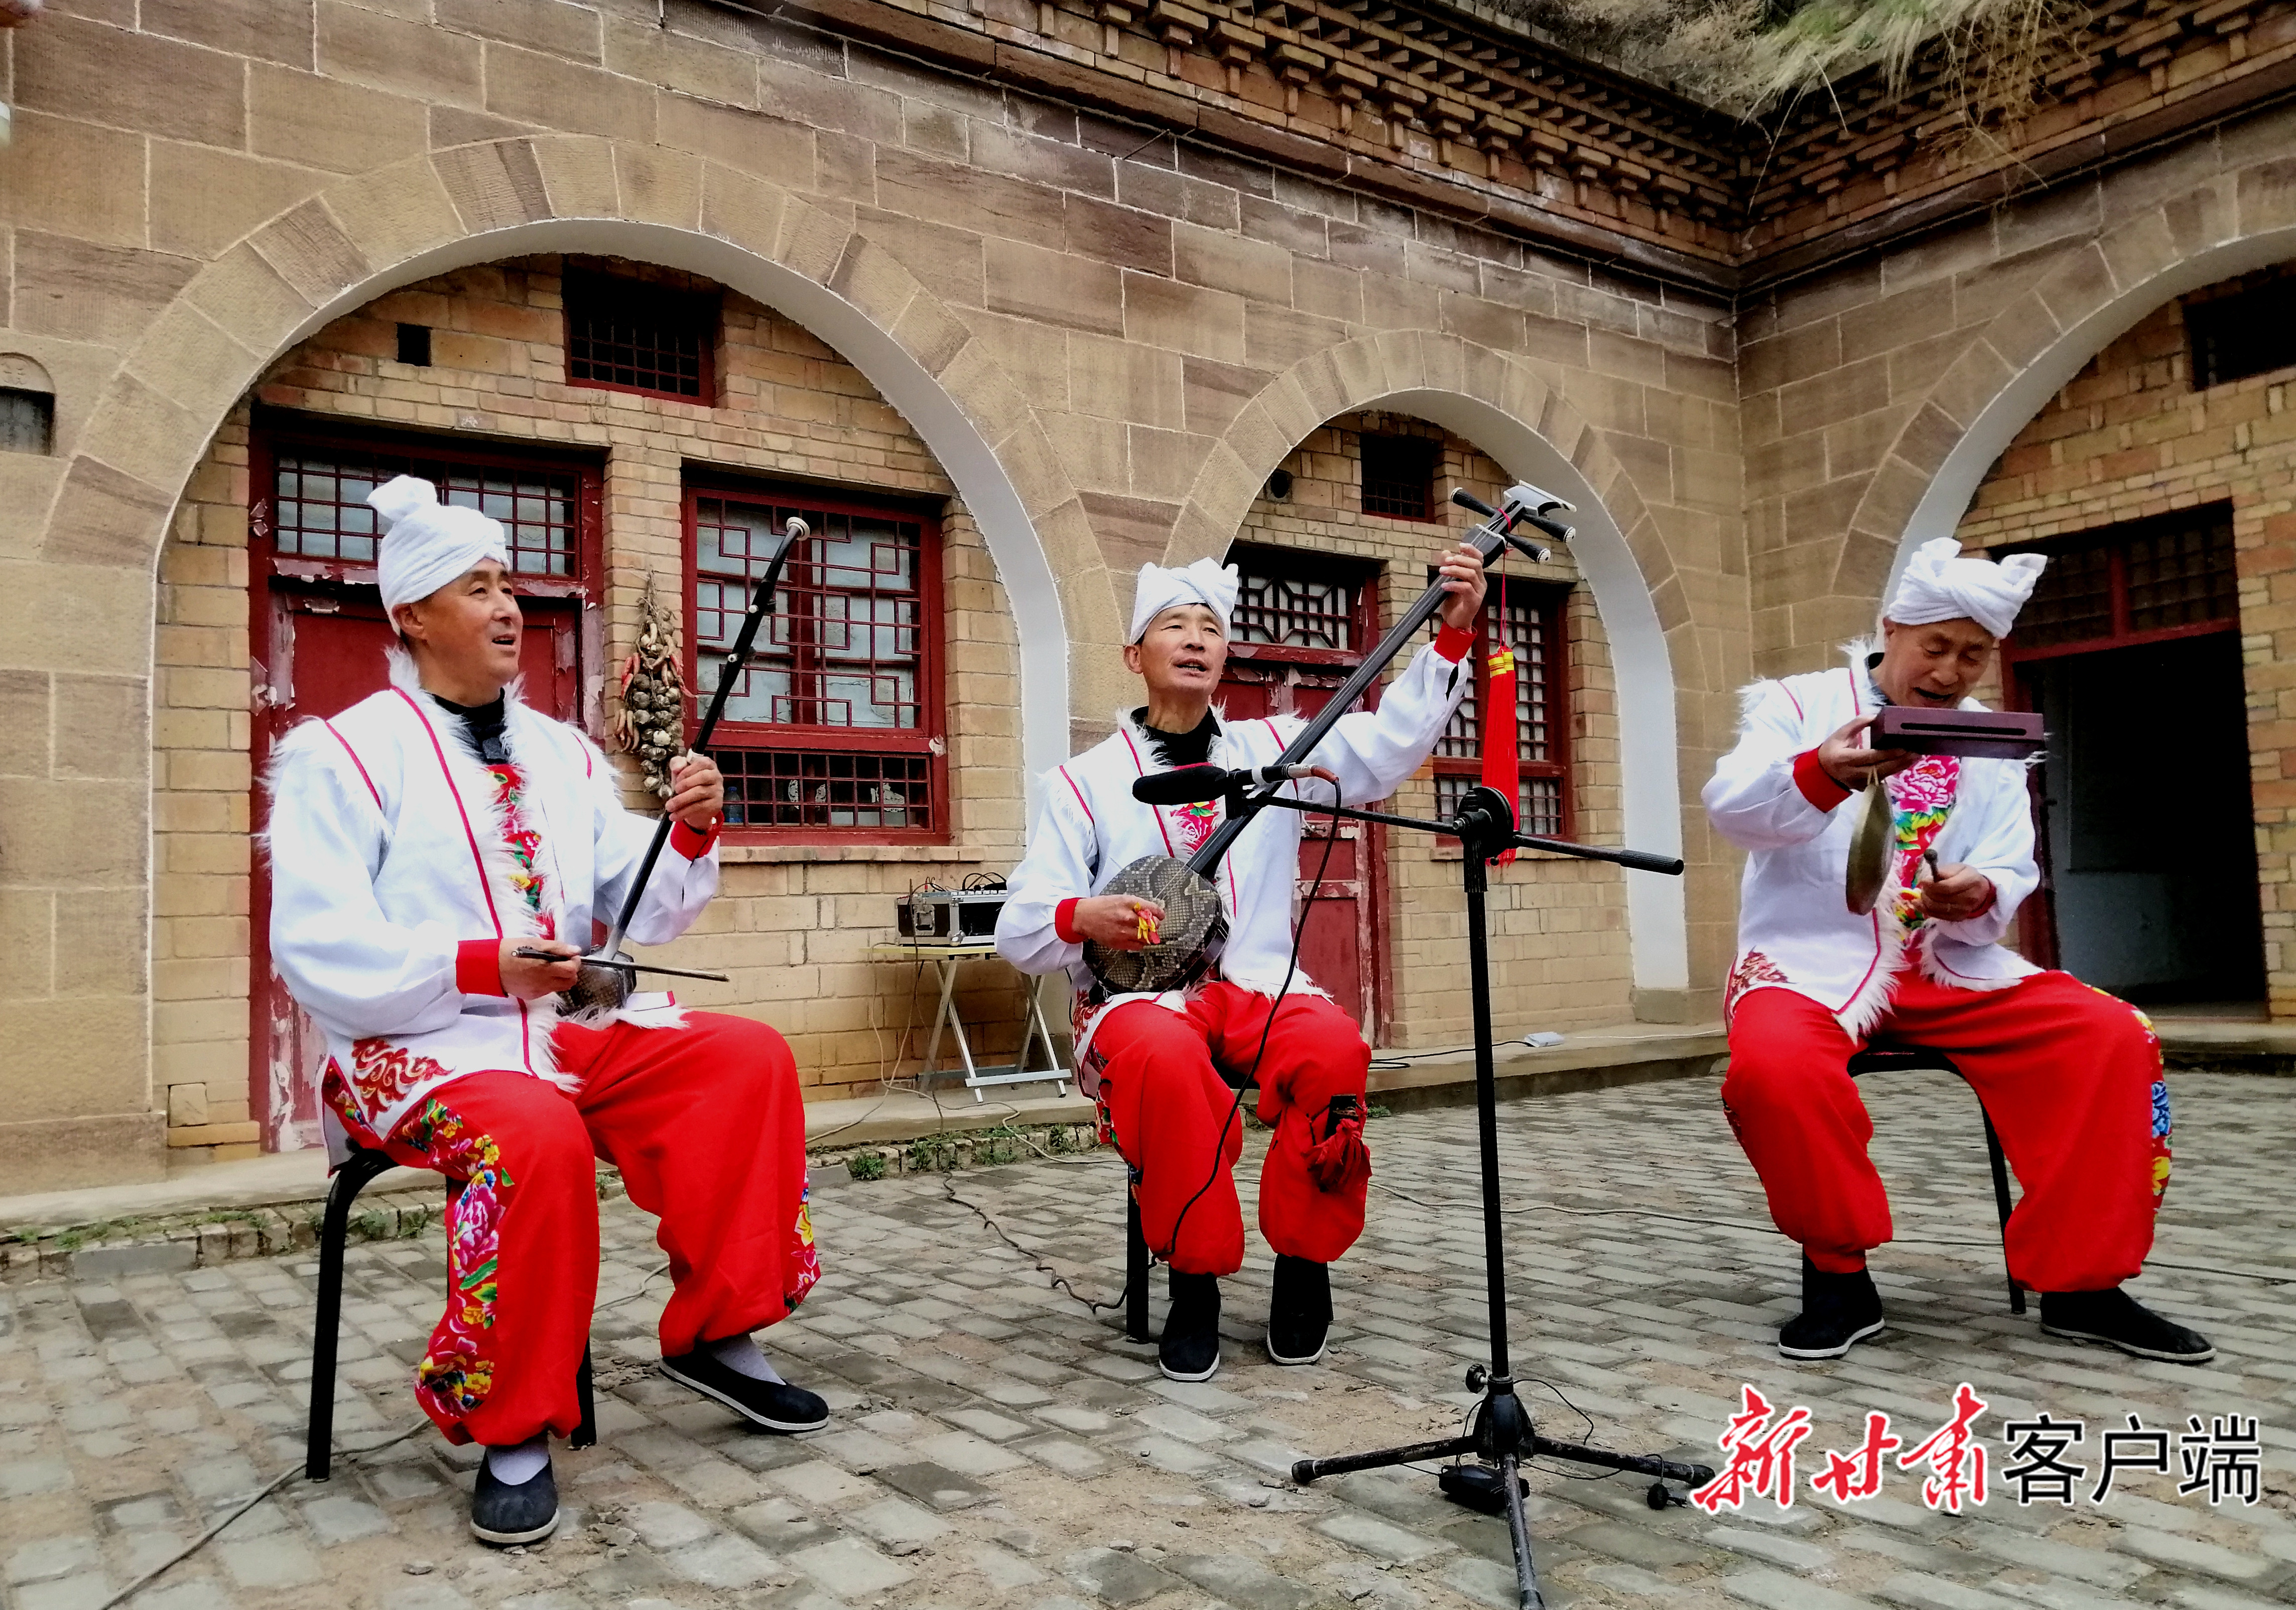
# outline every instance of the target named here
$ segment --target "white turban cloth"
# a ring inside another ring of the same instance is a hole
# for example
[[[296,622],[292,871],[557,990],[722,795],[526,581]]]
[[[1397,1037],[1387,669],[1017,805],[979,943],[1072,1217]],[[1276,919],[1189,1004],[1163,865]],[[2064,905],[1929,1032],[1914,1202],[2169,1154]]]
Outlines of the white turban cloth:
[[[1213,610],[1224,635],[1228,634],[1240,588],[1238,567],[1205,558],[1181,568],[1168,569],[1152,563],[1142,565],[1138,576],[1129,641],[1136,644],[1156,615],[1177,605],[1200,603]]]
[[[2047,563],[2043,555],[2015,554],[1999,562],[1962,556],[1957,539],[1939,537],[1921,546],[1908,563],[1895,594],[1883,612],[1885,620],[1912,627],[1965,617],[1977,622],[1997,639],[2007,636]]]
[[[472,508],[439,503],[432,482],[404,474],[376,489],[365,500],[382,518],[386,533],[381,546],[378,572],[381,600],[387,613],[402,604],[418,601],[448,585],[488,559],[508,569],[510,563],[504,527],[496,521]]]

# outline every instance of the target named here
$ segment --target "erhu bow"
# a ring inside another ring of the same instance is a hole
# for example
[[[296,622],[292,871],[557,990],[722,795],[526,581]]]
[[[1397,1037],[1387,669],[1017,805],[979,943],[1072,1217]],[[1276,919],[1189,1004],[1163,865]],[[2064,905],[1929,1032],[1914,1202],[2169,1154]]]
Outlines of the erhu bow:
[[[1085,962],[1103,989],[1114,995],[1185,989],[1202,977],[1217,959],[1227,932],[1226,913],[1210,875],[1266,801],[1285,785],[1272,782],[1251,794],[1230,800],[1226,817],[1188,859],[1145,856],[1119,870],[1102,892],[1158,901],[1165,910],[1153,943],[1129,951],[1087,941]],[[1439,579],[1422,595],[1283,752],[1277,764],[1301,764],[1450,596]],[[1575,505],[1526,482],[1508,489],[1499,511],[1457,488],[1450,500],[1487,518],[1465,539],[1488,563],[1510,545],[1538,563],[1549,558],[1549,550],[1513,534],[1516,525],[1527,525],[1559,541],[1570,540],[1573,530],[1551,517]]]
[[[659,968],[641,968],[620,948],[672,829],[675,819],[665,810],[619,911],[603,943],[584,959],[576,985],[563,995],[568,1006],[576,1011],[616,1010],[627,998],[635,971],[669,971]],[[737,681],[744,672],[759,629],[772,612],[775,593],[788,558],[798,542],[811,533],[807,522],[792,514],[785,522],[784,538],[758,587],[732,648],[721,664],[718,684],[688,753],[705,752]]]

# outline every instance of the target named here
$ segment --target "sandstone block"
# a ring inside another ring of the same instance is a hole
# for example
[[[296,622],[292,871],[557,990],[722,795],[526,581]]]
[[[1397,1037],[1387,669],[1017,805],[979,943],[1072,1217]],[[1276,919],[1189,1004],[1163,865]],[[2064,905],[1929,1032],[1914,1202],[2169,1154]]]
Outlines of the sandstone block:
[[[1122,281],[1119,270],[1109,265],[1009,240],[990,239],[984,244],[989,310],[1029,316],[1073,329],[1114,334],[1123,328],[1124,310]]]
[[[529,141],[503,141],[436,152],[431,162],[466,229],[476,233],[549,217],[549,199],[537,154]]]
[[[755,55],[640,22],[609,16],[604,21],[603,65],[611,71],[685,94],[735,106],[755,106],[758,99],[758,59]]]
[[[603,53],[600,10],[557,0],[433,0],[433,12],[439,27],[582,62],[597,62]]]
[[[314,0],[234,0],[234,4],[217,4],[209,0],[145,0],[138,13],[143,32],[168,37],[232,54],[309,70],[313,67]]]
[[[613,164],[618,181],[619,214],[644,221],[664,223],[685,230],[698,227],[701,213],[702,162],[696,157],[652,146],[618,144],[613,148]],[[556,188],[552,191],[554,206],[559,205]]]
[[[95,118],[112,127],[229,148],[242,147],[245,132],[242,61],[237,56],[57,13],[42,17],[38,33],[26,36],[15,56],[15,101],[22,106],[66,117]]]
[[[256,154],[346,173],[362,172],[427,149],[429,117],[422,101],[283,68],[258,65],[249,70],[249,147]]]
[[[1174,274],[1182,282],[1227,291],[1245,297],[1287,306],[1292,303],[1292,259],[1289,251],[1265,242],[1240,239],[1184,223],[1174,226]]]
[[[476,38],[430,25],[419,17],[393,16],[378,8],[341,0],[319,0],[316,21],[318,70],[332,78],[459,107],[474,108],[483,104],[483,47]]]
[[[110,245],[140,246],[145,243],[144,214],[146,194],[143,136],[77,120],[22,111],[15,114],[6,187],[0,193],[0,208],[9,223]]]
[[[485,53],[486,111],[543,127],[603,136],[644,144],[653,141],[656,92],[649,86],[553,55],[505,45],[490,45]],[[557,5],[561,0],[532,0],[532,4]],[[594,24],[596,13],[583,12]]]
[[[794,190],[815,189],[815,136],[812,129],[786,119],[711,105],[676,94],[660,98],[658,111],[660,142]]]

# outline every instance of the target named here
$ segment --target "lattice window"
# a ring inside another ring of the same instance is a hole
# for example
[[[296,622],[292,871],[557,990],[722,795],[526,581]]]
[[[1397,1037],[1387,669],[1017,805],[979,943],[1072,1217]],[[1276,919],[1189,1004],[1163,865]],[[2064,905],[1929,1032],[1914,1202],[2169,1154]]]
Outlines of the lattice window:
[[[2016,625],[2007,650],[2012,658],[2236,628],[2239,611],[2235,560],[2229,507],[2219,505],[2043,543],[2049,563]]]
[[[365,500],[378,486],[399,474],[411,473],[433,481],[443,502],[480,509],[504,525],[514,574],[570,579],[576,573],[579,478],[574,472],[432,461],[390,451],[299,449],[283,445],[274,455],[273,493],[267,517],[275,553],[365,567],[376,564],[382,522]]]
[[[644,282],[572,270],[562,281],[566,316],[567,376],[570,384],[634,391],[664,398],[709,404],[713,399],[713,362],[719,303],[715,296],[679,291]]]
[[[937,529],[914,515],[700,490],[688,497],[695,686],[701,699],[713,693],[758,579],[766,573],[792,513],[811,529],[792,552],[752,659],[729,699],[719,737],[718,760],[728,778],[729,826],[915,836],[937,831],[945,774],[940,759]]]
[[[1356,623],[1361,585],[1345,579],[1262,573],[1240,563],[1241,589],[1233,623],[1234,642],[1353,653],[1362,651]]]
[[[1518,817],[1521,832],[1566,837],[1569,784],[1563,613],[1568,587],[1494,577],[1474,651],[1474,685],[1437,743],[1433,757],[1439,814],[1455,810],[1459,799],[1480,781],[1482,749],[1481,710],[1488,693],[1488,655],[1501,645],[1513,648],[1516,657],[1516,731],[1521,784]]]
[[[2190,347],[2193,388],[2202,390],[2256,375],[2296,366],[2296,277],[2279,275],[2226,294],[2187,300],[2182,309]]]
[[[1359,437],[1362,508],[1365,513],[1423,522],[1431,518],[1431,495],[1439,443],[1429,439],[1365,434]]]

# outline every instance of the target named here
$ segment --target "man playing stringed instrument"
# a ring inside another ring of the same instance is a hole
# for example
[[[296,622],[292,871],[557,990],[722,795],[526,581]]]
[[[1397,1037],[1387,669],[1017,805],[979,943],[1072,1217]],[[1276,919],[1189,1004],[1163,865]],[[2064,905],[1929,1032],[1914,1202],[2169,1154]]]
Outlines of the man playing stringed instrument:
[[[359,1145],[448,1176],[448,1305],[415,1372],[417,1401],[452,1442],[482,1444],[470,1524],[482,1541],[512,1546],[546,1538],[559,1520],[547,1438],[574,1432],[601,1253],[594,1155],[618,1164],[631,1200],[657,1216],[674,1286],[659,1324],[664,1373],[771,1431],[809,1432],[827,1423],[824,1400],[783,1381],[750,1335],[786,1317],[819,1277],[808,1213],[801,1100],[790,1047],[770,1026],[744,1018],[680,1011],[668,996],[639,997],[576,1018],[561,1006],[596,914],[619,909],[654,829],[622,807],[617,774],[586,735],[534,711],[518,694],[521,623],[501,524],[474,509],[439,504],[430,482],[401,476],[369,497],[389,527],[379,553],[379,590],[399,641],[391,650],[392,685],[330,719],[305,720],[281,743],[268,780],[272,962],[326,1038],[324,1100]],[[682,933],[716,891],[724,780],[707,757],[687,755],[672,767],[670,849],[637,906],[630,936],[658,944]]]
[[[1213,880],[1230,932],[1212,977],[1185,992],[1110,995],[1085,963],[1086,941],[1128,951],[1155,943],[1165,911],[1156,900],[1099,891],[1140,857],[1185,858],[1205,844],[1226,813],[1221,801],[1156,807],[1133,797],[1136,780],[1177,766],[1253,767],[1274,763],[1306,723],[1288,716],[1229,723],[1215,709],[1239,586],[1236,569],[1206,559],[1177,570],[1147,563],[1139,576],[1126,666],[1144,681],[1148,702],[1120,716],[1117,733],[1046,777],[1042,806],[996,926],[999,951],[1026,973],[1066,970],[1077,987],[1077,1069],[1132,1172],[1146,1241],[1169,1265],[1170,1305],[1158,1351],[1161,1371],[1173,1380],[1207,1380],[1218,1366],[1219,1277],[1242,1267],[1244,1229],[1231,1169],[1242,1148],[1241,1098],[1221,1077],[1259,1084],[1258,1115],[1275,1130],[1261,1174],[1258,1220],[1276,1259],[1266,1349],[1276,1364],[1310,1364],[1322,1357],[1331,1315],[1328,1268],[1362,1233],[1370,1164],[1362,1133],[1369,1050],[1353,1023],[1296,965],[1301,815],[1282,808],[1262,810],[1220,860]],[[1472,682],[1460,662],[1472,645],[1487,586],[1480,554],[1466,546],[1437,554],[1445,590],[1439,632],[1384,689],[1377,710],[1344,715],[1307,759],[1321,776],[1285,784],[1300,797],[1361,806],[1382,799],[1422,765]]]
[[[1883,703],[1915,709],[1983,709],[1969,697],[2036,583],[2043,560],[1964,558],[1952,538],[1928,542],[1914,556],[1881,621],[1882,645],[1853,644],[1849,665],[1751,686],[1739,739],[1703,792],[1710,820],[1726,840],[1750,852],[1742,888],[1738,957],[1724,998],[1731,1061],[1721,1095],[1733,1129],[1761,1179],[1775,1224],[1802,1247],[1802,1312],[1780,1330],[1779,1351],[1791,1359],[1838,1358],[1884,1324],[1866,1253],[1893,1237],[1887,1194],[1866,1153],[1873,1124],[1845,1064],[1867,1040],[1885,1033],[1947,1053],[1979,1095],[2025,1192],[2004,1232],[2011,1276],[2041,1294],[2041,1327],[2151,1359],[2197,1364],[2214,1356],[2207,1340],[2152,1313],[2119,1288],[2141,1269],[2169,1171],[2169,1110],[2159,1044],[2143,1014],[2060,971],[2043,971],[1998,944],[2038,879],[2026,777],[2021,762],[1870,748],[1864,733]],[[1872,844],[1880,899],[1861,912],[1844,898],[1855,853],[1856,792],[1878,785],[1889,795]]]

